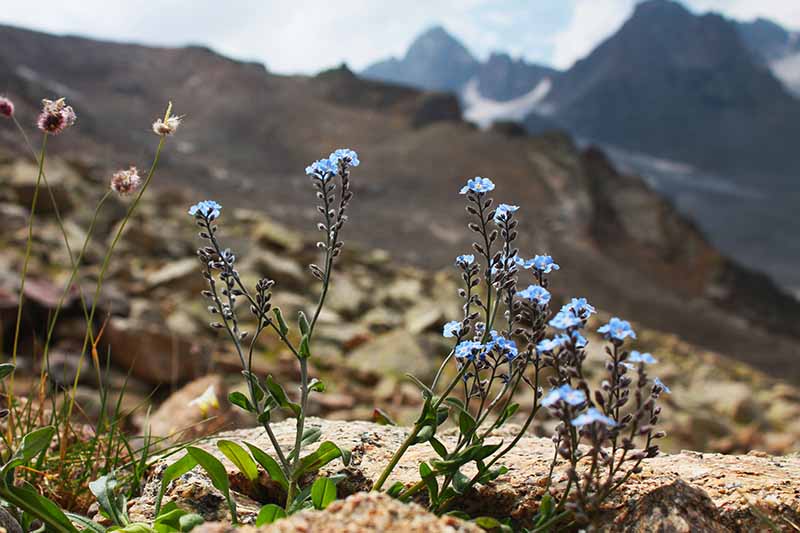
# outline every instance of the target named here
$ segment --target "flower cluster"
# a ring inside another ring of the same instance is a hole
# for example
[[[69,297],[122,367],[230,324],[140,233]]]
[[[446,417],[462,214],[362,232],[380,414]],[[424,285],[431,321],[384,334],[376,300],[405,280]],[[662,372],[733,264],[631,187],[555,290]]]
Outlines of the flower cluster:
[[[52,135],[56,135],[74,124],[77,117],[72,107],[67,105],[64,98],[53,101],[45,99],[42,102],[42,110],[37,119],[37,127],[44,133]]]
[[[121,170],[114,173],[111,180],[110,187],[117,193],[122,196],[127,196],[138,190],[142,182],[137,169],[134,165],[125,170]]]
[[[305,171],[307,175],[311,176],[323,181],[326,181],[341,172],[346,172],[349,167],[354,167],[359,166],[360,162],[356,152],[350,149],[338,149],[330,154],[328,158],[317,160],[306,167]]]
[[[218,218],[220,216],[222,207],[219,203],[211,200],[206,200],[197,203],[189,208],[188,214],[192,216],[199,216],[211,220]]]
[[[474,253],[460,255],[454,260],[462,279],[463,318],[445,323],[442,334],[454,342],[431,384],[418,383],[425,399],[423,410],[410,435],[374,485],[379,490],[406,448],[429,440],[440,459],[419,466],[424,479],[409,489],[399,489],[396,496],[404,499],[427,486],[431,510],[445,512],[456,497],[475,485],[489,482],[505,471],[503,467],[493,467],[519,440],[542,407],[559,421],[553,437],[556,450],[552,468],[559,457],[568,463],[569,482],[563,494],[551,493],[559,508],[573,510],[572,519],[582,524],[621,483],[640,469],[641,460],[659,453],[654,441],[664,435],[653,429],[659,418],[658,396],[669,391],[658,379],[649,379],[645,367],[656,362],[651,354],[623,350],[624,341],[637,338],[630,324],[615,317],[597,330],[610,343],[606,368],[608,375],[598,390],[591,390],[583,368],[589,341],[583,332],[597,311],[585,298],[573,298],[554,312],[549,309],[554,297],[549,288],[549,275],[561,269],[552,256],[544,254],[523,260],[515,246],[518,206],[502,202],[493,209],[493,199],[486,195],[496,187],[488,178],[475,177],[459,190],[467,197],[467,211],[472,218],[468,226],[477,236],[472,246]],[[503,425],[520,406],[513,401],[524,386],[532,389],[532,401],[526,418],[507,446],[488,444],[487,440],[493,431]],[[456,445],[449,449],[433,437],[448,414],[460,430]],[[457,372],[448,385],[439,386],[445,366],[453,359]],[[473,461],[477,474],[467,478],[458,468]],[[543,509],[539,523],[549,523],[553,516]],[[524,275],[530,279],[518,290],[518,281]],[[550,390],[545,393],[542,381],[550,383]],[[628,371],[636,372],[636,379],[629,378]]]
[[[8,98],[4,96],[0,96],[0,116],[7,118],[12,118],[14,114],[15,108],[13,102]]]

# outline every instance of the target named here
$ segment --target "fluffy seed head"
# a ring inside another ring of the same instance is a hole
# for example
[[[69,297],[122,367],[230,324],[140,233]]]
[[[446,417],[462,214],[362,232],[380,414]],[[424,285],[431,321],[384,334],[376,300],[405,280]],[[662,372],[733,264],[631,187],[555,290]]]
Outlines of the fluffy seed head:
[[[164,120],[160,118],[153,123],[152,128],[154,133],[160,136],[169,136],[173,135],[180,125],[183,117],[171,115]]]
[[[44,133],[52,135],[57,135],[75,123],[77,117],[72,107],[67,105],[63,97],[55,101],[44,99],[42,102],[42,110],[37,119],[37,127]]]
[[[113,174],[111,182],[111,189],[118,193],[119,195],[124,196],[130,195],[140,187],[142,180],[135,166],[131,166],[128,170],[120,170]]]

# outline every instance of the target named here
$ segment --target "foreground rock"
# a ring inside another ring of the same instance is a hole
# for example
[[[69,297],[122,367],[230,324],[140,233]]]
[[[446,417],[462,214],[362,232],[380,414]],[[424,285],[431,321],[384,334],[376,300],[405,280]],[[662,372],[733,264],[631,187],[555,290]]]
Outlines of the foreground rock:
[[[772,457],[762,453],[739,456],[683,452],[659,457],[645,463],[643,473],[633,477],[604,507],[598,525],[607,530],[644,531],[757,531],[769,528],[764,517],[781,527],[789,527],[789,522],[800,523],[800,457]],[[503,461],[510,471],[491,485],[481,487],[464,496],[456,507],[474,516],[488,515],[500,518],[510,517],[520,526],[529,525],[538,508],[552,455],[552,442],[548,439],[526,436]],[[366,422],[339,422],[311,419],[308,424],[322,429],[322,440],[331,440],[353,451],[353,459],[349,468],[336,461],[321,471],[322,476],[341,472],[347,478],[339,484],[340,497],[371,489],[374,480],[404,438],[405,430],[399,427],[381,426]],[[166,497],[212,520],[229,520],[224,500],[201,471],[195,470],[170,485]],[[279,501],[281,496],[275,485],[263,475],[259,487],[250,486],[217,449],[213,440],[202,445],[223,460],[240,504],[240,519],[251,522],[260,505],[269,500]],[[131,515],[143,520],[151,517],[161,474],[167,463],[177,460],[177,454],[155,466],[140,498],[132,504]],[[425,445],[410,448],[389,480],[412,484],[418,479],[418,464],[434,457],[433,451]],[[256,428],[221,434],[220,438],[251,442],[269,451],[269,445],[262,429]],[[293,437],[294,421],[287,421],[274,426],[279,441],[288,448]],[[557,468],[554,480],[557,491],[565,481],[563,469]],[[454,436],[445,434],[439,438],[449,447],[453,444]]]
[[[345,499],[333,503],[324,512],[305,511],[268,526],[260,528],[244,527],[235,529],[228,523],[207,523],[192,531],[199,533],[225,533],[235,531],[246,533],[257,531],[264,533],[279,533],[302,532],[330,533],[370,531],[380,532],[399,531],[407,533],[478,533],[483,531],[479,526],[451,517],[437,517],[416,504],[403,504],[383,494],[373,493],[359,493]]]

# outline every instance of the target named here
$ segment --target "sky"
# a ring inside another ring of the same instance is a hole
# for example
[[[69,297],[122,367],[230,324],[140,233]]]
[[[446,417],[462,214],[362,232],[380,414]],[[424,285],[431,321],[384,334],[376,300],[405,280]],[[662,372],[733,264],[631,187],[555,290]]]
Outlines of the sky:
[[[312,74],[344,62],[357,71],[373,62],[390,56],[401,57],[417,34],[434,25],[442,25],[460,40],[479,58],[485,58],[492,51],[503,51],[530,61],[565,68],[584,56],[597,44],[616,30],[632,12],[637,0],[352,0],[142,0],[136,2],[103,0],[43,1],[3,0],[0,22],[53,33],[67,33],[112,40],[164,46],[205,45],[233,58],[263,62],[271,72]],[[716,11],[733,18],[748,20],[758,17],[769,18],[790,29],[800,29],[800,0],[679,0],[696,13]]]

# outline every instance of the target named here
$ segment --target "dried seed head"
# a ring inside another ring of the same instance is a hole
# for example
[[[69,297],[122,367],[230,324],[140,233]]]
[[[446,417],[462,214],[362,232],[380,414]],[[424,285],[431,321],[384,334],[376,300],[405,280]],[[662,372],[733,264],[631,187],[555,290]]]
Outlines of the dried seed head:
[[[42,102],[42,111],[37,119],[37,126],[42,132],[53,135],[58,134],[75,123],[77,117],[72,107],[66,105],[64,97],[54,101],[44,99]]]
[[[153,123],[152,128],[154,133],[160,136],[169,136],[173,135],[180,125],[183,118],[182,116],[171,115],[165,119],[167,120],[158,119]]]
[[[120,170],[113,174],[111,181],[111,189],[118,193],[119,195],[124,196],[130,195],[140,187],[142,180],[136,167],[132,166],[127,170]]]

